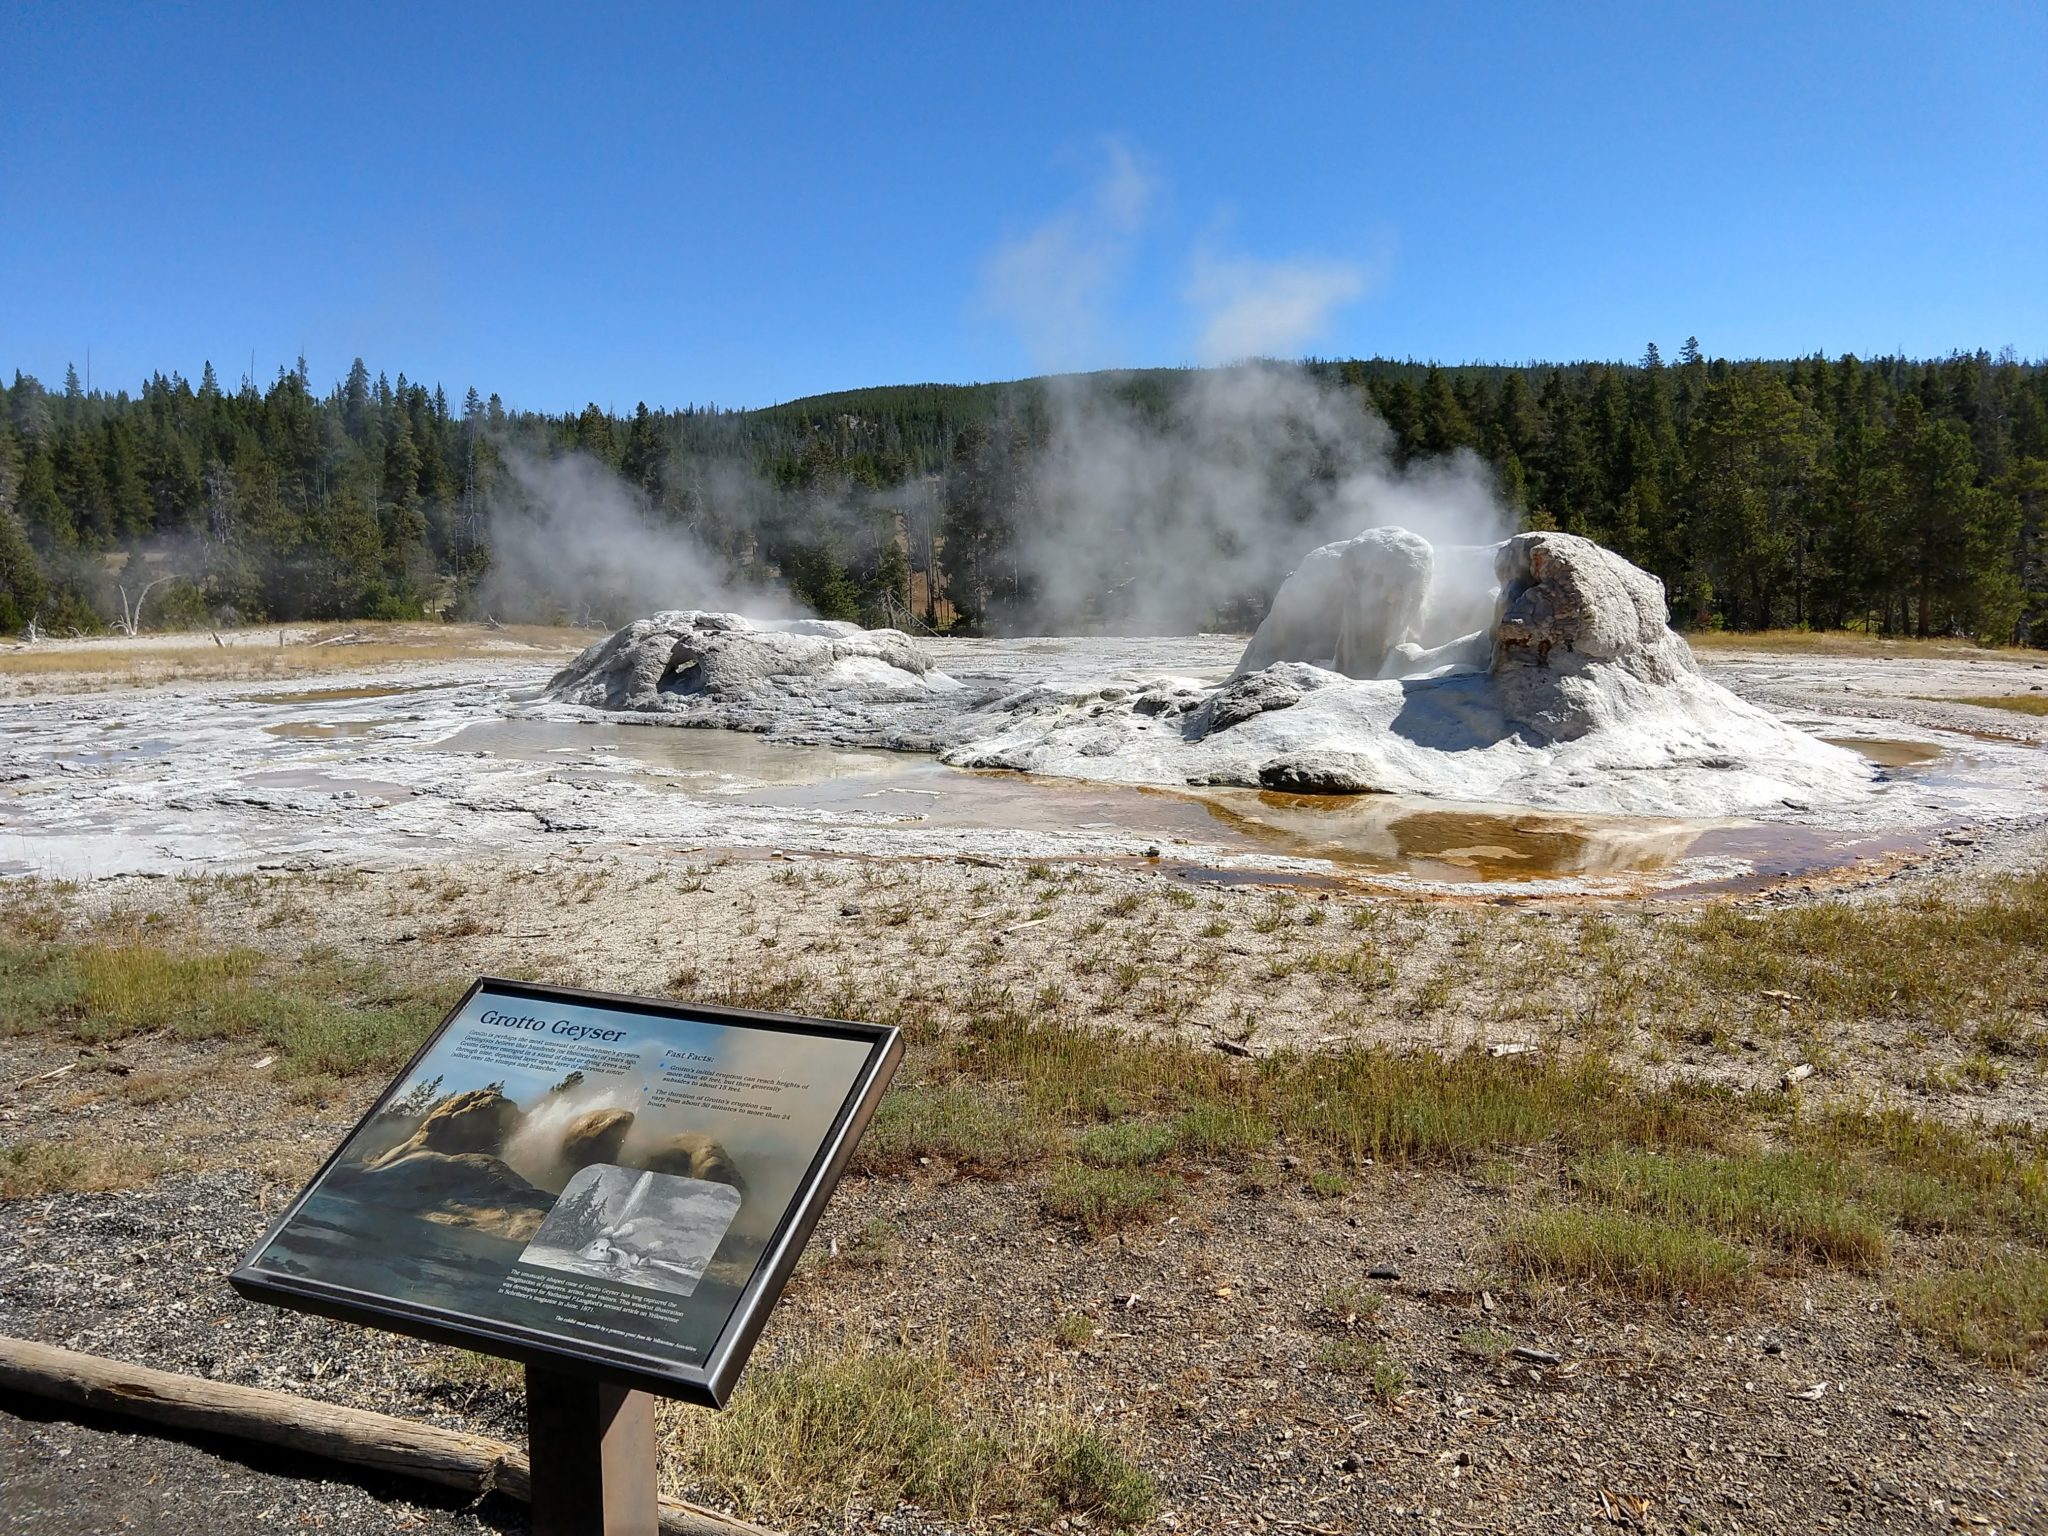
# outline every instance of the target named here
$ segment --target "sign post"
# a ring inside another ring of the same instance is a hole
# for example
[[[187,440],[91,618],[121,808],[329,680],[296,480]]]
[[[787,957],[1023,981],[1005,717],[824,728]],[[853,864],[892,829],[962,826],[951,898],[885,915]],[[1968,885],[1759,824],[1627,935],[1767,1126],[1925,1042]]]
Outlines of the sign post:
[[[508,1357],[527,1366],[534,1532],[539,1536],[651,1536],[657,1526],[652,1393],[722,1407],[902,1053],[897,1031],[879,1026],[583,992],[486,978],[477,982],[229,1278],[246,1297]]]
[[[658,1536],[659,1504],[656,1476],[653,1395],[528,1366],[526,1370],[531,1478],[531,1530],[534,1536]]]

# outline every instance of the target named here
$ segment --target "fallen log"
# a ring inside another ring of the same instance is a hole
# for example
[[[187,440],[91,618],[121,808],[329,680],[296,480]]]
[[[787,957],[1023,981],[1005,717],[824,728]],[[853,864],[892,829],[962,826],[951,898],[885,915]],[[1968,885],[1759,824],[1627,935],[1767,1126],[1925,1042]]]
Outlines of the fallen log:
[[[493,1491],[530,1502],[530,1470],[526,1451],[502,1441],[271,1391],[151,1369],[0,1335],[0,1392],[49,1400],[71,1407],[133,1417],[178,1429],[254,1441],[381,1472],[439,1484],[482,1496]],[[681,1501],[662,1499],[659,1519],[663,1536],[775,1536],[764,1528]]]

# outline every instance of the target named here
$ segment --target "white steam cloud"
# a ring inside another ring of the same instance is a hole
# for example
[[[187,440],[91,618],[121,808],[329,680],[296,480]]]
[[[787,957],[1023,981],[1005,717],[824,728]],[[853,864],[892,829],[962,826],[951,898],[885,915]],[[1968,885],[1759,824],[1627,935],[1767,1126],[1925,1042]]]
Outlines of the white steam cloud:
[[[1028,459],[1013,547],[1006,551],[1010,591],[992,590],[990,608],[1002,627],[1174,632],[1215,619],[1255,624],[1273,590],[1311,548],[1382,524],[1404,525],[1442,548],[1494,543],[1514,530],[1485,464],[1470,452],[1405,468],[1394,461],[1392,435],[1356,390],[1323,383],[1293,364],[1254,361],[1181,376],[1163,404],[1124,375],[1058,377],[1048,382],[1049,434]],[[1194,355],[1209,363],[1297,354],[1369,287],[1363,264],[1324,258],[1257,259],[1205,246],[1194,251],[1179,296],[1188,308]],[[1006,310],[1036,357],[1084,355],[1106,326],[1102,312],[1128,269],[1144,217],[1159,199],[1151,182],[1141,198],[1124,191],[1136,162],[1130,150],[1116,145],[1090,198],[997,250],[990,273],[1055,272],[1066,254],[1093,253],[1068,274],[1067,303],[1008,304]],[[1485,561],[1451,559],[1453,567],[1484,573]]]
[[[500,452],[511,482],[494,497],[491,509],[491,564],[477,595],[484,612],[528,618],[550,608],[574,621],[617,622],[664,609],[734,610],[764,619],[797,616],[803,612],[784,591],[755,588],[734,579],[725,561],[682,524],[659,518],[645,496],[597,460],[578,452],[546,458],[509,445]],[[734,466],[732,474],[751,481],[751,472]]]
[[[1049,629],[1111,627],[1129,632],[1176,632],[1236,609],[1238,623],[1256,622],[1273,590],[1311,548],[1380,525],[1403,525],[1441,547],[1492,544],[1512,532],[1512,520],[1498,503],[1489,467],[1469,452],[1402,469],[1390,456],[1391,434],[1354,391],[1323,385],[1293,365],[1260,363],[1189,374],[1162,419],[1126,398],[1113,375],[1054,380],[1050,439],[1031,467],[1031,515],[1022,520],[1015,558],[1025,575],[1027,623]]]
[[[577,1117],[599,1110],[637,1110],[640,1095],[614,1085],[584,1082],[566,1091],[546,1095],[525,1110],[503,1152],[504,1160],[532,1184],[557,1193],[575,1169],[562,1158],[564,1134]]]
[[[940,567],[955,599],[985,600],[992,630],[1175,632],[1217,622],[1250,628],[1280,582],[1313,547],[1384,524],[1405,525],[1441,548],[1495,543],[1513,530],[1484,463],[1467,452],[1422,465],[1397,465],[1390,433],[1357,390],[1323,382],[1295,364],[1253,361],[1167,377],[1069,373],[1046,381],[1044,407],[992,425],[982,462],[878,493],[835,481],[797,490],[766,487],[751,466],[737,461],[690,465],[686,501],[773,548],[822,534],[869,553],[907,534],[913,565]],[[799,612],[785,592],[756,589],[719,554],[598,462],[578,454],[546,458],[507,448],[510,483],[492,504],[492,563],[479,596],[486,612],[531,614],[543,603],[568,616],[617,622],[666,608],[730,609],[769,619]],[[1076,201],[993,249],[982,271],[984,297],[1046,368],[1098,363],[1118,330],[1117,311],[1161,199],[1161,184],[1129,145],[1108,141],[1098,178]],[[1191,252],[1177,294],[1186,309],[1188,354],[1213,362],[1299,353],[1369,287],[1363,265],[1322,257],[1254,258],[1205,245]],[[978,547],[942,535],[940,499],[949,488],[986,502],[993,518]],[[1483,574],[1484,561],[1448,563]]]
[[[1334,312],[1360,297],[1367,287],[1363,269],[1348,262],[1309,259],[1264,261],[1242,258],[1228,259],[1201,252],[1181,296],[1203,316],[1197,347],[1201,360],[1212,363],[1293,353],[1326,330]]]
[[[1106,313],[1128,272],[1156,193],[1156,183],[1127,146],[1113,139],[1103,145],[1107,164],[1086,199],[998,246],[987,260],[982,278],[987,306],[1014,326],[1040,368],[1054,369],[1090,366],[1099,361],[1107,344]]]

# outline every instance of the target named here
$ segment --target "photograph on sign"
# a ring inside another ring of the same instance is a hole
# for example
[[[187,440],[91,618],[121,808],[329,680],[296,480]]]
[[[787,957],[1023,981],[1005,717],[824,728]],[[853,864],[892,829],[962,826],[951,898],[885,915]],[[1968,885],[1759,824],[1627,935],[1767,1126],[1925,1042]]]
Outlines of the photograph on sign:
[[[894,1032],[592,996],[508,983],[479,983],[235,1275],[243,1290],[290,1302],[293,1288],[472,1329],[632,1355],[655,1370],[702,1371],[746,1294],[800,1215],[815,1216],[830,1150],[886,1079]]]
[[[596,1163],[574,1175],[519,1257],[518,1262],[688,1296],[692,1293],[740,1207],[741,1195],[732,1185]]]

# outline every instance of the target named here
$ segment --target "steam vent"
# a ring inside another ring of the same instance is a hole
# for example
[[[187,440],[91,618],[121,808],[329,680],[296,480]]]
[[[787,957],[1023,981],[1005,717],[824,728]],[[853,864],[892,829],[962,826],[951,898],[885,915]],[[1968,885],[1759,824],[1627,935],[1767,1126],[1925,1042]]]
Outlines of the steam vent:
[[[1280,587],[1233,675],[1221,684],[1171,675],[1019,685],[935,671],[907,635],[819,621],[761,625],[728,613],[675,612],[640,620],[592,647],[553,680],[548,697],[560,703],[684,724],[750,730],[793,741],[931,751],[950,764],[1134,784],[1251,786],[1319,794],[1397,793],[1580,811],[1712,816],[1848,802],[1868,794],[1872,771],[1863,759],[1802,732],[1702,677],[1685,642],[1668,627],[1661,582],[1593,541],[1561,533],[1525,533],[1495,545],[1438,548],[1406,529],[1381,527],[1310,552]]]

